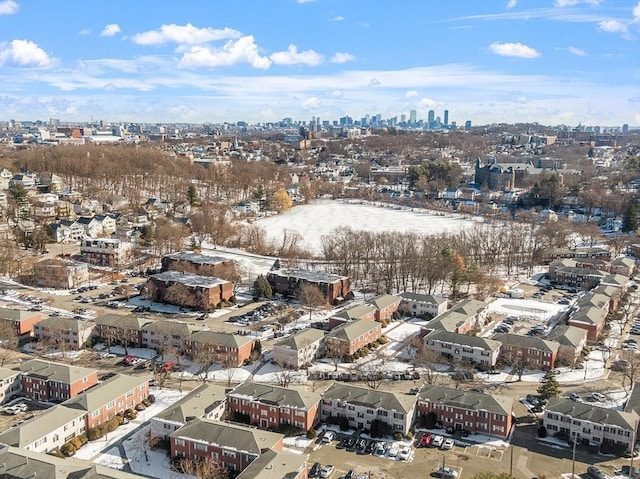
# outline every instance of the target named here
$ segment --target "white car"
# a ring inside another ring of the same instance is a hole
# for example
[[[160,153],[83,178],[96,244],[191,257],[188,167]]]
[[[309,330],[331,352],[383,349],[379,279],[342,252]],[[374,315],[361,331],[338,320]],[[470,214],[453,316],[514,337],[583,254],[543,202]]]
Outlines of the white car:
[[[412,452],[410,447],[404,447],[399,451],[398,456],[398,460],[405,460],[403,461],[409,460],[411,456],[411,452]]]
[[[22,412],[26,412],[28,409],[28,405],[24,403],[14,405],[5,407],[4,411],[9,414],[16,415]]]
[[[606,400],[606,396],[604,394],[596,392],[594,392],[591,394],[591,398],[595,401],[601,402]]]
[[[388,448],[387,455],[390,457],[394,457],[398,456],[399,452],[399,448],[398,444],[394,443]]]
[[[387,450],[386,444],[382,442],[379,442],[376,446],[376,447],[373,454],[376,456],[384,456]]]
[[[320,471],[320,477],[325,479],[331,477],[335,469],[333,465],[325,465]]]
[[[453,469],[449,467],[440,467],[433,473],[438,477],[450,479],[454,479],[458,477],[458,472]]]
[[[439,435],[435,435],[437,436],[434,436],[431,445],[436,448],[437,448],[441,447],[444,442],[444,437]]]
[[[455,442],[452,438],[447,438],[443,443],[441,447],[442,450],[450,450],[454,448]]]
[[[322,443],[329,443],[334,440],[335,436],[335,433],[331,431],[326,431],[328,432],[325,432],[322,439]]]

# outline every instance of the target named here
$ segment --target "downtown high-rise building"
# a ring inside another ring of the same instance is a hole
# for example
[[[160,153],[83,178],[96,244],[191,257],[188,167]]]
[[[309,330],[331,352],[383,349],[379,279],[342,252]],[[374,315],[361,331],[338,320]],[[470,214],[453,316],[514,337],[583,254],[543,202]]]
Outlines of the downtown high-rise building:
[[[448,123],[449,112],[448,110],[444,110],[444,125],[445,127],[448,126],[449,122]]]
[[[410,110],[409,124],[411,125],[415,125],[417,122],[417,110]]]

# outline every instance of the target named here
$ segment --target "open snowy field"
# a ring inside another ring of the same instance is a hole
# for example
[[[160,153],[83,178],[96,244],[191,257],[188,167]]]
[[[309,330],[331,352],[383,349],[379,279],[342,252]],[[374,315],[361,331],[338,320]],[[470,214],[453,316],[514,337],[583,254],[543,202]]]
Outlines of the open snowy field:
[[[320,200],[312,204],[297,206],[282,214],[259,220],[257,224],[265,228],[269,237],[274,240],[280,238],[284,230],[293,230],[299,232],[304,239],[305,246],[315,252],[319,252],[321,248],[321,237],[328,234],[338,227],[347,226],[354,230],[412,232],[424,234],[431,234],[446,231],[457,231],[471,226],[475,222],[456,215],[441,216],[436,212],[419,209],[398,208],[394,206],[365,204],[328,200]]]
[[[509,316],[523,317],[527,317],[541,321],[547,321],[562,311],[564,311],[569,307],[561,305],[539,301],[523,299],[500,298],[490,303],[488,307],[489,311]]]

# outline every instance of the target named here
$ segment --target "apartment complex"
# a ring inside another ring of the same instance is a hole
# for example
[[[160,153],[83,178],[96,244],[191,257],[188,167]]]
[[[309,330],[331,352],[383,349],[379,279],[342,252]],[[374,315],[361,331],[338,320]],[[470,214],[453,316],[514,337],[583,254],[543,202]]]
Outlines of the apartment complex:
[[[225,365],[225,367],[239,367],[251,357],[254,341],[251,337],[227,333],[208,331],[210,330],[203,330],[194,333],[184,340],[183,345],[186,354],[193,358],[198,357],[209,356],[214,358],[215,362]]]
[[[306,284],[310,284],[318,287],[329,303],[334,303],[341,300],[346,299],[350,292],[350,281],[348,277],[344,276],[299,269],[280,269],[268,273],[267,278],[274,293],[280,294],[286,297],[296,297],[301,287]]]
[[[94,239],[89,238],[81,240],[80,252],[86,262],[100,266],[119,267],[129,263],[132,255],[132,243],[115,239],[104,238]]]
[[[205,276],[221,276],[236,269],[233,261],[227,258],[216,256],[212,256],[185,251],[164,256],[162,259],[162,269],[165,271],[177,271]]]
[[[493,339],[486,338],[441,330],[435,330],[424,337],[423,342],[425,348],[439,353],[451,360],[458,360],[467,361],[484,368],[490,368],[495,366],[500,353],[501,343]]]
[[[207,311],[217,308],[224,301],[229,301],[234,296],[232,283],[216,277],[203,276],[175,271],[166,271],[151,276],[147,281],[147,298],[155,301]]]
[[[352,355],[369,344],[378,339],[382,336],[382,332],[381,323],[364,319],[360,319],[352,322],[348,322],[336,328],[326,335],[325,340],[325,353],[335,357],[341,356],[346,357]]]
[[[33,359],[23,363],[19,367],[22,376],[21,381],[23,394],[31,399],[55,402],[61,402],[74,397],[84,391],[96,385],[98,381],[96,370],[70,365],[66,365],[37,359]]]

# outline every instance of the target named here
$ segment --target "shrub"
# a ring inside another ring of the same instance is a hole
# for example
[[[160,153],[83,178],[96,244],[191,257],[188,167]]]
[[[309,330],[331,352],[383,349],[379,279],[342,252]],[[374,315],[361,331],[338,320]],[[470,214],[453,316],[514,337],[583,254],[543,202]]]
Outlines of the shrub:
[[[368,355],[370,352],[369,348],[368,348],[365,346],[361,351],[361,355],[364,356]]]
[[[47,454],[60,458],[64,458],[66,457],[60,450],[56,449],[53,450],[48,452]]]
[[[79,437],[75,437],[68,441],[67,445],[68,444],[73,445],[76,450],[82,447],[83,444],[82,443]]]
[[[137,414],[133,409],[129,408],[124,411],[124,417],[131,420],[136,418],[137,416]]]
[[[119,425],[118,419],[115,417],[102,424],[101,426],[104,432],[112,432],[116,430]]]
[[[393,437],[394,437],[394,440],[399,441],[400,441],[404,438],[403,437],[402,433],[398,432],[396,432]]]
[[[155,396],[151,394],[152,395],[149,395],[147,399],[149,400],[150,404],[156,403],[155,402],[156,399]]]
[[[306,436],[309,439],[314,439],[317,437],[317,433],[315,429],[312,428],[307,431]]]
[[[410,431],[405,435],[405,439],[411,441],[409,440],[413,440],[414,436],[414,434]]]
[[[96,428],[90,428],[87,432],[87,437],[89,441],[94,441],[99,439],[103,437],[105,433],[98,427],[94,427]]]
[[[544,426],[540,426],[538,429],[538,437],[543,438],[545,438],[547,435],[547,430]]]
[[[148,407],[152,404],[151,403],[148,399],[149,398],[146,398],[142,400],[142,404],[143,404],[147,407]]]

